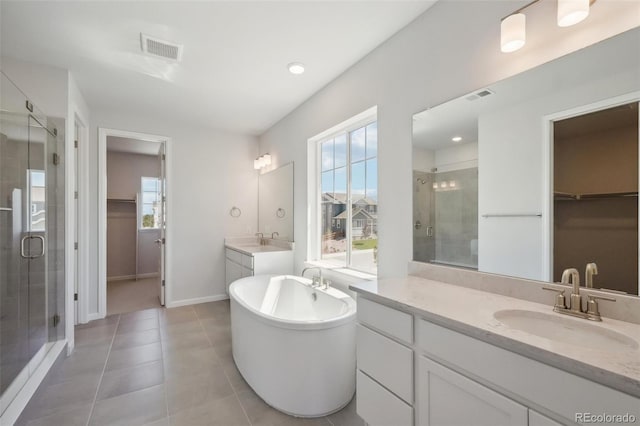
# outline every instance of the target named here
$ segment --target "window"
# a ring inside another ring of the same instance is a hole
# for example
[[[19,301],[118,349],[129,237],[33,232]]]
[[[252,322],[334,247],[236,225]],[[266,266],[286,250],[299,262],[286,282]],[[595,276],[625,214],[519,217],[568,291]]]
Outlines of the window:
[[[46,210],[45,205],[46,199],[45,176],[45,172],[42,170],[29,169],[27,177],[29,190],[27,196],[28,196],[29,214],[29,218],[27,223],[28,231],[37,232],[44,232],[46,224]]]
[[[161,184],[160,179],[153,177],[141,177],[141,206],[140,223],[139,225],[140,229],[157,229],[160,225],[160,220],[159,216],[160,212],[161,194]]]
[[[317,240],[320,246],[319,259],[333,267],[345,267],[373,274],[377,272],[377,123],[371,119],[367,122],[346,128],[330,137],[320,139],[318,149],[319,157],[318,174],[320,193],[317,197],[319,204],[320,236]]]

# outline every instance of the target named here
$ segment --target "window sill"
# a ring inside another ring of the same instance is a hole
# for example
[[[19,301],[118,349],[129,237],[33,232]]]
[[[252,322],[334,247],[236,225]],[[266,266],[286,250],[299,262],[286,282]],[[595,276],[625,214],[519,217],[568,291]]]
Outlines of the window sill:
[[[304,267],[319,267],[323,269],[323,274],[331,279],[337,279],[348,284],[355,283],[362,281],[369,281],[377,279],[376,275],[371,274],[343,267],[337,268],[331,262],[321,261],[304,261]]]

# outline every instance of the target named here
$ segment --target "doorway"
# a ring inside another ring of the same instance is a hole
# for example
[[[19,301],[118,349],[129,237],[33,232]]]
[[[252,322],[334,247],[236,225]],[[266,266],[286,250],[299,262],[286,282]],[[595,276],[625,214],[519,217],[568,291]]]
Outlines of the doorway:
[[[166,275],[165,271],[166,213],[166,148],[167,138],[151,135],[105,129],[100,129],[101,178],[100,191],[100,268],[99,304],[101,316],[130,312],[159,307],[165,304]]]
[[[639,118],[638,103],[636,101],[556,121],[553,125],[553,281],[558,282],[565,268],[577,268],[582,272],[588,264],[592,264],[587,285],[638,295],[638,172]]]

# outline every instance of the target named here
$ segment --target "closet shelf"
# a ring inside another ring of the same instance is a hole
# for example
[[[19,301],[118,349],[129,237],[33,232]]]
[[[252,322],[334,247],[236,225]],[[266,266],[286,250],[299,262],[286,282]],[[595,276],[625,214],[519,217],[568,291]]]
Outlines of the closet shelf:
[[[117,198],[107,198],[108,203],[109,202],[128,203],[136,203],[136,199]]]
[[[554,192],[554,199],[559,201],[566,200],[572,200],[576,201],[594,199],[619,198],[623,198],[638,197],[638,192],[620,192],[598,193],[577,194],[562,192]]]

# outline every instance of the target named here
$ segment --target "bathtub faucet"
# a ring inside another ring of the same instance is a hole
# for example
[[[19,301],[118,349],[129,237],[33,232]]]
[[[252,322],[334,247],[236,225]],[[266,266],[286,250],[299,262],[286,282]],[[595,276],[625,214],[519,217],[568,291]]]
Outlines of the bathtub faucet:
[[[319,273],[319,275],[312,277],[312,280],[311,287],[314,288],[321,286],[323,283],[322,268],[317,266],[312,266],[314,267],[310,267],[304,268],[301,275],[304,277],[305,271],[313,269],[317,269]]]

